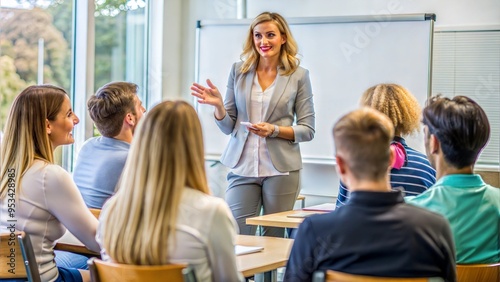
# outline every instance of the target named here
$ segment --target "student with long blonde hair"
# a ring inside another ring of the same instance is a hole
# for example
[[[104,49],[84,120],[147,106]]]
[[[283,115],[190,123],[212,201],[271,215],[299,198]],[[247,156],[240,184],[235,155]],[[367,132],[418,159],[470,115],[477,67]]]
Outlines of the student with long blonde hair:
[[[182,101],[165,101],[154,107],[142,120],[137,129],[117,192],[103,207],[98,233],[98,238],[102,247],[103,257],[119,263],[141,265],[159,265],[173,263],[188,263],[194,266],[198,281],[240,281],[242,276],[237,272],[234,250],[236,224],[226,203],[222,200],[209,195],[204,164],[204,151],[201,124],[193,107]]]
[[[80,271],[56,265],[54,249],[57,240],[63,236],[67,229],[89,248],[94,251],[100,251],[95,236],[98,222],[86,206],[69,173],[54,163],[53,150],[59,146],[73,143],[72,130],[79,120],[72,110],[70,101],[65,91],[59,87],[48,85],[29,86],[16,97],[9,113],[1,146],[0,167],[0,227],[3,233],[11,229],[25,232],[30,236],[42,281],[81,281],[90,279],[88,271]]]

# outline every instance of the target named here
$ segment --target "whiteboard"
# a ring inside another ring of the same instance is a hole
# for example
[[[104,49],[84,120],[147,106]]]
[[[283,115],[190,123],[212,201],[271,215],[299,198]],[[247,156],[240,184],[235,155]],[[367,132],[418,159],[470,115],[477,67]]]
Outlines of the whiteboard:
[[[406,15],[353,16],[333,17],[287,18],[293,35],[298,43],[301,66],[309,70],[313,90],[316,118],[316,132],[313,141],[300,143],[303,162],[328,163],[334,161],[334,149],[332,133],[333,125],[341,116],[358,107],[360,95],[369,87],[379,83],[397,83],[407,88],[415,95],[422,107],[430,93],[431,83],[432,40],[434,25],[434,14],[414,14]],[[243,20],[209,21],[199,21],[197,29],[196,68],[195,81],[206,85],[205,80],[210,78],[224,96],[230,69],[233,63],[240,60],[243,43],[246,37],[251,19]],[[215,123],[212,106],[195,104],[203,127],[205,150],[208,159],[218,159],[224,150],[229,138],[221,132]],[[420,151],[424,150],[422,132],[407,139],[409,145]]]

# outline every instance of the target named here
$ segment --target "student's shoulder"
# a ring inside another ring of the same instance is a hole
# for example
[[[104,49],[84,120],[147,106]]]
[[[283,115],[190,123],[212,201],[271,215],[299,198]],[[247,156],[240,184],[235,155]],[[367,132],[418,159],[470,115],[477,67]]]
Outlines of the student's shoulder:
[[[31,179],[37,178],[43,180],[43,184],[46,189],[66,189],[65,187],[74,185],[74,183],[70,173],[60,166],[56,164],[53,164],[42,161],[35,161],[35,162],[27,173],[26,176]]]
[[[71,175],[65,169],[60,166],[56,164],[53,164],[43,161],[38,160],[34,162],[33,167],[34,168],[38,171],[42,172],[44,176],[55,177],[59,176],[64,177]]]
[[[82,146],[81,149],[81,150],[89,148],[89,147],[94,145],[100,138],[100,136],[96,136],[98,137],[92,137],[86,140],[85,141]]]
[[[310,242],[306,244],[316,243],[319,238],[325,238],[327,237],[332,238],[338,236],[343,236],[353,225],[357,225],[351,220],[345,220],[345,218],[337,216],[335,210],[334,212],[323,214],[318,214],[307,217],[304,220],[300,225],[295,237],[297,240],[303,243],[306,242]]]
[[[116,151],[122,153],[128,153],[128,152],[130,148],[130,143],[120,140],[113,138],[102,136],[95,137],[93,141],[94,146],[103,150],[110,151]]]
[[[227,207],[227,203],[221,198],[216,197],[202,192],[198,190],[192,188],[186,187],[183,192],[183,197],[191,202],[191,203],[196,202],[196,208],[201,211],[206,210],[206,211],[211,210],[218,210],[223,209]]]
[[[443,194],[443,190],[442,192],[443,187],[439,185],[434,185],[420,194],[415,196],[408,196],[404,198],[406,203],[410,204],[415,206],[424,207],[431,205],[436,202],[440,202]]]
[[[346,219],[341,213],[337,213],[337,209],[336,211],[325,213],[320,213],[309,216],[308,216],[304,219],[303,223],[306,223],[314,228],[323,229],[327,226],[337,225],[340,224],[341,226]]]
[[[88,157],[89,154],[92,154],[92,152],[95,152],[97,147],[98,147],[99,141],[99,137],[94,137],[87,139],[83,144],[79,151],[78,156],[79,158],[84,157]]]
[[[417,161],[426,164],[430,164],[427,157],[424,153],[417,150],[413,148],[406,146],[405,148],[407,152],[408,158],[410,160]]]
[[[444,225],[448,224],[448,222],[443,215],[437,212],[423,206],[416,204],[419,202],[412,201],[414,202],[405,203],[401,205],[401,209],[406,212],[405,218],[413,224],[417,224],[419,223],[423,225]]]
[[[496,203],[500,211],[500,188],[489,185],[487,185],[487,187],[486,192],[488,197],[492,199],[494,203]]]
[[[232,224],[233,217],[228,205],[223,199],[202,192],[191,188],[185,188],[183,192],[183,199],[180,206],[181,212],[185,218],[202,218],[205,220],[199,221],[191,221],[191,224],[198,225],[198,228],[206,229],[210,226],[221,226],[229,224]]]

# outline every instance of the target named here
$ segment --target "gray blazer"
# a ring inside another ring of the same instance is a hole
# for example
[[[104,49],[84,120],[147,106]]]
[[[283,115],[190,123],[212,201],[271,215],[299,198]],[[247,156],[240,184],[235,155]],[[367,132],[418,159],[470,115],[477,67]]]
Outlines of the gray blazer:
[[[272,96],[267,113],[262,121],[280,126],[292,126],[294,133],[294,141],[267,137],[266,141],[273,165],[280,172],[296,171],[302,168],[302,161],[300,151],[299,142],[313,140],[315,132],[315,115],[312,90],[308,70],[300,67],[292,74],[287,76],[278,74],[276,80],[275,91]],[[239,71],[242,61],[233,64],[228,81],[226,95],[224,102],[226,114],[222,120],[215,121],[223,133],[232,135],[220,161],[229,168],[233,168],[237,165],[240,158],[249,133],[246,126],[240,125],[240,121],[249,121],[250,99],[251,90],[256,73],[254,69],[244,75]],[[293,125],[295,119],[297,124]]]

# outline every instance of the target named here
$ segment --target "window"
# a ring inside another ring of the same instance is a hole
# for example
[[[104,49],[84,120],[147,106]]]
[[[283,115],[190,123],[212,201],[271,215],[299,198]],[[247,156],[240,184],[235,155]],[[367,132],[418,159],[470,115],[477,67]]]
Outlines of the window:
[[[487,114],[491,127],[491,136],[488,144],[478,159],[477,165],[489,167],[498,167],[500,160],[500,37],[500,30],[465,31],[443,30],[435,32],[434,41],[432,95],[439,94],[450,97],[458,95],[464,95],[470,97],[480,104]]]
[[[71,64],[72,18],[73,8],[72,1],[44,1],[38,5],[28,3],[34,1],[17,1],[2,1],[0,12],[0,129],[3,130],[10,107],[16,96],[27,86],[35,84],[53,84],[61,87],[69,92],[71,83]],[[56,162],[61,163],[61,154],[59,149],[56,153]]]
[[[146,95],[145,91],[146,87],[145,70],[147,60],[146,3],[143,1],[130,1],[126,4],[114,5],[109,4],[104,1],[96,1],[96,9],[94,14],[95,30],[95,52],[94,75],[94,83],[93,92],[105,84],[114,81],[125,81],[134,83],[138,85],[138,95],[143,102],[146,102]],[[100,135],[94,125],[93,130],[93,136]]]
[[[145,69],[147,57],[146,4],[144,1],[128,1],[127,4],[114,5],[106,4],[105,1],[96,1],[95,22],[95,54],[94,91],[106,83],[113,81],[126,81],[138,84],[140,93],[141,100],[145,100]]]
[[[86,101],[103,84],[113,81],[128,81],[138,84],[140,97],[144,104],[149,106],[161,99],[161,91],[150,92],[149,88],[161,89],[161,58],[162,39],[161,28],[163,16],[163,1],[127,0],[99,0],[87,1],[65,0],[2,0],[0,12],[0,129],[3,129],[6,117],[11,104],[17,94],[28,85],[46,83],[54,84],[62,87],[69,92],[75,113],[80,117],[80,124],[74,128],[75,146],[62,146],[62,152],[57,153],[58,163],[71,172],[75,159],[76,153],[85,140],[93,136],[93,126],[87,112]],[[150,62],[150,51],[155,60]]]

